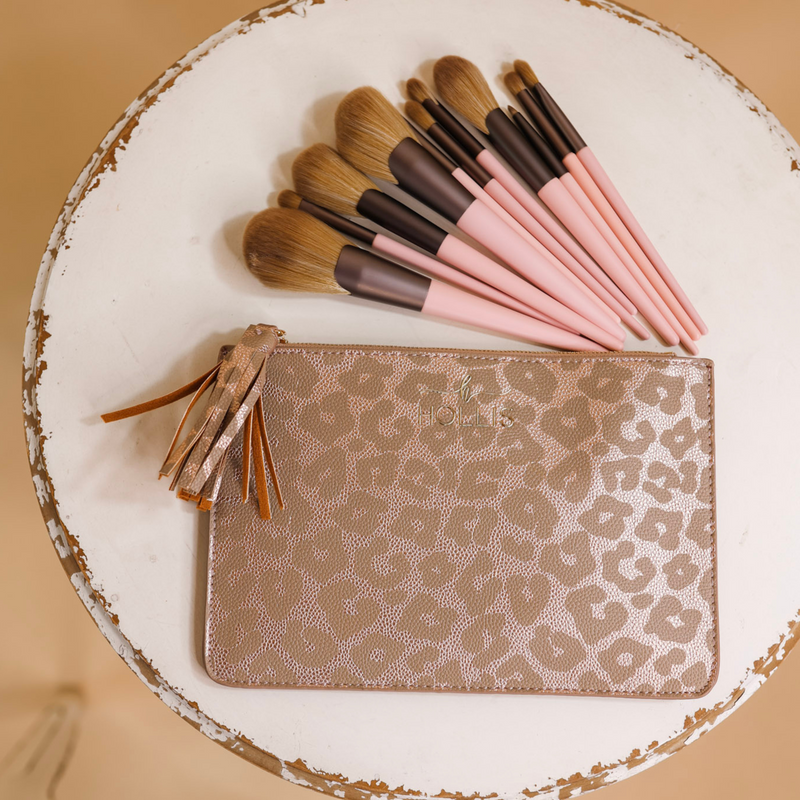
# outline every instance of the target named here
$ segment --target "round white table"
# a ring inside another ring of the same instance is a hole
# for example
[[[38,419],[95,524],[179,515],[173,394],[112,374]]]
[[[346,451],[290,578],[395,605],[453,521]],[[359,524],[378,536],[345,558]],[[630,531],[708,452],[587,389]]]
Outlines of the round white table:
[[[588,0],[500,0],[475,4],[445,0],[287,0],[232,24],[189,53],[136,99],[93,154],[69,195],[45,252],[34,294],[25,350],[25,417],[33,477],[50,536],[73,585],[109,642],[157,696],[203,733],[272,773],[338,796],[573,796],[624,778],[676,752],[721,721],[762,684],[793,645],[800,605],[798,515],[800,366],[793,341],[800,285],[800,154],[796,144],[759,100],[707,55],[658,24],[613,4]],[[222,344],[234,341],[250,322],[283,326],[290,340],[505,348],[506,340],[342,298],[284,295],[262,288],[244,269],[239,250],[245,221],[290,184],[289,165],[299,149],[320,140],[333,143],[333,109],[346,91],[369,82],[400,102],[399,82],[415,74],[429,81],[433,59],[455,51],[483,67],[502,103],[508,101],[500,77],[514,57],[528,59],[588,140],[710,326],[701,354],[716,360],[721,664],[718,683],[702,700],[656,701],[596,698],[234,689],[216,685],[204,672],[201,655],[207,519],[172,497],[154,477],[182,409],[175,407],[106,427],[99,413],[167,392],[206,370]]]

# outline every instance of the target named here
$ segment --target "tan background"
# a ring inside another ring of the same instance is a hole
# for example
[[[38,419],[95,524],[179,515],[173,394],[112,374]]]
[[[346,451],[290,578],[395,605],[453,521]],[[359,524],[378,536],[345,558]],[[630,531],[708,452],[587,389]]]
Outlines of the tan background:
[[[308,790],[288,784],[239,759],[202,736],[161,704],[132,674],[98,632],[65,577],[46,535],[29,477],[20,412],[20,363],[28,303],[42,251],[65,196],[90,153],[131,100],[168,66],[214,31],[257,7],[243,0],[4,0],[0,36],[2,197],[0,201],[0,286],[0,368],[5,377],[0,385],[0,492],[2,515],[0,542],[6,561],[0,588],[0,759],[61,682],[83,685],[88,703],[76,752],[57,793],[60,800],[133,797],[252,798],[267,795],[285,800],[309,798]],[[630,780],[601,791],[602,800],[700,798],[798,797],[793,767],[800,728],[800,655],[794,653],[750,702],[710,734],[666,762]],[[800,1],[785,0],[632,0],[636,9],[664,23],[710,53],[760,96],[795,136],[800,135],[800,57],[795,40],[800,26]]]

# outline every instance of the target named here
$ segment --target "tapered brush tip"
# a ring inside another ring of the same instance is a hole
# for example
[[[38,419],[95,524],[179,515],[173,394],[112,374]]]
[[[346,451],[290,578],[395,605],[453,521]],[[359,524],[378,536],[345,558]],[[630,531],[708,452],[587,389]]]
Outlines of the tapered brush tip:
[[[280,208],[289,209],[299,209],[301,203],[303,198],[298,194],[291,190],[283,190],[279,195],[277,201]]]
[[[434,66],[434,79],[437,90],[444,101],[480,130],[487,133],[486,118],[498,105],[484,77],[476,65],[466,59],[456,56],[446,56],[439,59]]]
[[[406,85],[407,93],[410,99],[419,103],[422,103],[426,100],[434,100],[433,96],[430,92],[427,87],[420,79],[412,78],[407,81]]]
[[[522,79],[518,73],[514,71],[512,71],[505,74],[503,79],[506,86],[511,95],[515,97],[526,88]]]
[[[346,239],[323,223],[302,211],[282,208],[269,208],[255,215],[248,223],[243,238],[243,254],[248,268],[263,284],[272,288],[303,292],[348,294],[334,278],[334,271],[342,248],[348,244]]]
[[[530,89],[537,84],[539,80],[532,68],[526,61],[520,60],[514,60],[514,69],[526,87]]]
[[[423,131],[427,131],[435,123],[434,119],[421,103],[412,100],[408,100],[405,105],[405,110],[406,114],[411,120],[415,124]]]
[[[340,102],[335,115],[335,124],[337,149],[347,161],[366,174],[392,182],[397,182],[388,165],[389,157],[400,142],[407,138],[416,139],[411,128],[396,108],[374,87],[362,87],[351,92]]]
[[[304,198],[318,205],[341,214],[352,216],[358,215],[357,206],[364,192],[371,189],[377,190],[377,186],[368,178],[341,157],[337,152],[327,145],[318,143],[301,152],[295,159],[292,166],[292,176],[297,192]]]

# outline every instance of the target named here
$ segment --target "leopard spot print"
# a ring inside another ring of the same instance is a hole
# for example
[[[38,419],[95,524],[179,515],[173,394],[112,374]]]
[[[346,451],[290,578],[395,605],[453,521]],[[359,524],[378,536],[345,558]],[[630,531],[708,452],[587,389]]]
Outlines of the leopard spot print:
[[[598,657],[601,666],[615,683],[627,681],[649,660],[653,652],[653,648],[629,637],[620,637],[614,641],[605,649],[600,652]]]
[[[320,531],[312,538],[302,540],[296,544],[292,556],[294,565],[297,569],[306,570],[317,583],[323,584],[346,569],[349,562],[343,543],[342,532],[332,527]]]
[[[529,644],[530,650],[539,663],[548,669],[560,672],[567,672],[571,670],[581,662],[585,655],[585,648],[578,639],[560,631],[554,631],[547,624],[536,627],[534,637]]]
[[[635,392],[635,397],[651,406],[659,407],[662,412],[668,415],[674,415],[680,410],[682,399],[686,386],[685,378],[678,376],[672,376],[651,372],[646,376]]]
[[[607,599],[607,592],[596,584],[591,584],[574,590],[566,595],[565,606],[571,615],[579,632],[586,643],[593,645],[622,628],[628,620],[628,613],[622,603],[614,601],[605,603],[602,610],[602,615],[596,617],[593,607],[602,603]]]
[[[512,613],[519,624],[528,627],[534,625],[549,601],[551,589],[549,580],[544,574],[536,573],[529,576],[518,574],[511,575],[506,580],[505,587],[509,600]]]
[[[541,539],[548,539],[552,536],[558,521],[558,512],[554,504],[539,490],[525,487],[521,487],[510,492],[502,502],[502,509],[507,519],[512,523]]]
[[[337,643],[330,634],[315,626],[304,626],[302,621],[294,619],[287,621],[286,629],[281,641],[283,647],[290,657],[303,666],[311,668],[323,668],[332,661],[339,649]]]
[[[588,399],[584,397],[575,397],[559,407],[547,409],[542,416],[541,429],[565,447],[572,450],[576,449],[586,440],[592,437],[597,429],[597,423],[591,413]]]
[[[321,608],[325,613],[327,621],[338,638],[342,640],[348,639],[369,627],[375,622],[379,615],[380,609],[376,601],[369,597],[359,597],[359,589],[353,581],[345,580],[323,586],[318,595],[318,601]]]
[[[457,616],[456,609],[440,606],[431,594],[421,593],[415,596],[405,608],[397,624],[398,630],[406,632],[417,639],[430,642],[442,642],[446,640],[452,631],[453,625]]]
[[[592,466],[590,457],[584,451],[576,451],[567,456],[550,470],[547,475],[547,481],[549,486],[557,491],[563,491],[566,499],[570,502],[577,503],[585,499],[591,486],[592,474]]]
[[[610,495],[600,495],[595,501],[591,508],[580,515],[577,520],[590,534],[609,539],[619,539],[625,530],[626,524],[626,518],[633,514],[633,507],[628,503],[619,500]]]
[[[495,575],[494,564],[490,555],[484,551],[478,551],[471,562],[463,571],[457,581],[456,585],[460,599],[465,604],[468,614],[476,616],[485,612],[491,607],[502,590],[502,580]]]
[[[495,509],[488,507],[477,509],[468,505],[460,505],[452,510],[443,529],[443,535],[462,547],[468,547],[472,542],[480,546],[487,545],[497,524],[499,516]]]
[[[645,633],[654,633],[663,641],[682,643],[688,643],[695,637],[702,615],[699,610],[692,608],[685,608],[677,597],[667,595],[661,599],[651,611],[644,628]],[[673,623],[672,619],[678,619],[677,623]]]
[[[441,516],[441,512],[437,509],[428,509],[418,506],[405,506],[392,524],[390,530],[393,535],[401,539],[406,539],[414,542],[421,548],[429,549],[434,547]]]
[[[634,404],[630,403],[622,405],[615,411],[604,417],[602,421],[602,430],[604,438],[609,444],[614,445],[626,456],[639,456],[644,454],[656,439],[656,434],[650,422],[644,418],[632,426],[638,436],[631,438],[625,435],[626,430],[636,417],[636,410]]]
[[[556,377],[548,366],[540,363],[532,362],[517,362],[506,363],[503,367],[503,375],[510,385],[524,395],[529,396],[540,403],[549,403],[552,399],[557,383]]]
[[[323,444],[329,446],[350,432],[355,427],[355,419],[349,407],[346,393],[342,391],[327,395],[317,402],[307,404],[300,413],[298,421],[302,428],[313,437]]]
[[[374,399],[382,396],[385,390],[385,379],[390,375],[392,370],[389,365],[378,362],[367,356],[363,356],[356,359],[350,369],[338,376],[338,382],[349,394],[369,399]]]
[[[608,361],[597,361],[593,366],[591,371],[587,377],[579,379],[577,383],[578,388],[591,399],[597,400],[607,403],[618,403],[624,396],[626,389],[626,385],[632,376],[631,370]]]
[[[576,531],[561,542],[546,545],[542,551],[539,562],[540,569],[556,578],[563,584],[567,586],[575,586],[595,569],[596,561],[590,547],[588,534],[584,531]]]
[[[621,542],[615,547],[605,552],[602,557],[603,577],[614,584],[622,591],[629,594],[641,593],[656,575],[656,568],[650,559],[644,556],[637,558],[634,563],[636,574],[632,579],[623,574],[634,570],[622,568],[623,562],[636,557],[636,548],[633,542],[627,540]],[[665,566],[664,571],[668,571]]]
[[[681,511],[669,511],[656,507],[652,507],[647,510],[643,519],[635,528],[635,535],[644,541],[657,542],[662,549],[670,551],[674,550],[678,547],[680,540],[680,534],[683,524],[683,515]]]
[[[378,633],[370,633],[362,642],[351,649],[351,656],[356,666],[366,680],[376,680],[388,670],[401,656],[406,648],[402,643],[388,636]]]

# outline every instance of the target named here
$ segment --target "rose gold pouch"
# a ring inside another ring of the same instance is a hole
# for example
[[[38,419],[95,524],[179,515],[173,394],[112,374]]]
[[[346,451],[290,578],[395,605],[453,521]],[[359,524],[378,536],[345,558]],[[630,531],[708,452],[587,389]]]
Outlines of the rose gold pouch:
[[[435,690],[677,698],[704,695],[715,681],[718,659],[712,361],[646,353],[611,354],[504,352],[278,343],[266,363],[262,395],[265,421],[285,509],[278,509],[273,495],[271,521],[260,518],[254,480],[248,501],[242,502],[242,433],[227,454],[211,516],[205,655],[209,676],[232,686]]]

